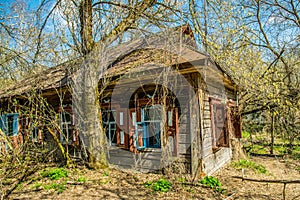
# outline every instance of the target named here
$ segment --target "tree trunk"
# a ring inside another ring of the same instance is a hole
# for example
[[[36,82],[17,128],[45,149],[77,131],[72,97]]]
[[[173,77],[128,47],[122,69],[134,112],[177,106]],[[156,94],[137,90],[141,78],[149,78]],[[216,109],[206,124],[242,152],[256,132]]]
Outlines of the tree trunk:
[[[94,41],[92,35],[92,0],[82,0],[80,4],[80,21],[81,29],[80,33],[82,42],[82,53],[84,57],[84,60],[77,76],[73,90],[73,103],[76,111],[78,122],[80,135],[85,146],[89,153],[89,166],[92,168],[97,168],[107,166],[108,162],[106,156],[105,134],[100,125],[101,118],[100,115],[100,106],[98,96],[98,67],[99,63],[94,61],[100,60],[101,52],[91,52],[93,48]]]
[[[271,126],[271,143],[270,154],[272,154],[273,156],[274,152],[274,139],[275,125],[275,114],[273,110],[271,113],[272,117]]]
[[[80,18],[80,24],[81,28],[80,32],[81,38],[82,50],[81,48],[82,53],[84,56],[91,52],[92,48],[93,50],[93,46],[94,40],[93,42],[92,21],[92,0],[82,0],[80,4],[80,10],[79,8]]]

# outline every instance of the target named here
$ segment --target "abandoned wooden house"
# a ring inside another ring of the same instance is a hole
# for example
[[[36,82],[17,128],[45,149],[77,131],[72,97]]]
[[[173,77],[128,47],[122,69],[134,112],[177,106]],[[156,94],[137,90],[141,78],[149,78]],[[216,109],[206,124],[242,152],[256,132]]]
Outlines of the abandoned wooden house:
[[[144,171],[154,171],[166,166],[174,165],[183,166],[185,172],[195,174],[200,173],[211,174],[231,160],[233,145],[232,140],[241,137],[241,129],[240,118],[235,113],[238,102],[237,86],[221,67],[216,64],[209,56],[197,50],[191,29],[187,26],[183,26],[176,30],[175,42],[171,43],[169,35],[149,38],[146,42],[142,39],[134,42],[130,42],[113,50],[113,58],[108,62],[104,75],[99,78],[98,86],[99,90],[99,100],[102,118],[102,125],[106,133],[109,152],[108,158],[110,163],[126,168],[135,168]],[[76,61],[67,63],[48,69],[37,75],[27,78],[0,92],[1,114],[1,128],[4,134],[13,142],[13,147],[20,147],[25,138],[46,143],[51,136],[45,126],[49,123],[38,114],[34,115],[30,109],[44,106],[44,112],[48,115],[57,115],[57,136],[63,144],[73,146],[84,145],[80,140],[80,132],[77,128],[76,117],[72,108],[74,99],[70,87],[72,83],[71,79],[80,64]],[[1,140],[3,151],[8,148],[6,144],[7,140]],[[47,110],[43,103],[52,108],[54,112]],[[29,111],[20,111],[27,106]],[[35,98],[31,96],[41,96]]]

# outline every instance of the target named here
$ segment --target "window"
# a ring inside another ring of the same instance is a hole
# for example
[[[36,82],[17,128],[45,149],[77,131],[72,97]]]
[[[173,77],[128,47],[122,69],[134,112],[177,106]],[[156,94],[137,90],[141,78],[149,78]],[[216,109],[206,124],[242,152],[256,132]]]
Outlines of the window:
[[[14,136],[18,135],[18,113],[14,113],[10,114],[6,114],[1,116],[1,118],[0,127],[3,132],[6,136]]]
[[[227,115],[226,104],[222,103],[221,101],[216,99],[210,98],[210,102],[211,120],[212,140],[213,146],[213,150],[217,150],[221,147],[229,147],[229,139],[228,124]]]
[[[156,148],[160,148],[161,146],[161,140],[160,136],[162,128],[163,108],[161,105],[151,105],[153,106],[148,106],[141,108],[141,116],[142,122],[140,123],[142,126],[143,133],[141,134],[143,142],[139,142],[139,146],[144,147]],[[140,144],[142,143],[143,145]]]
[[[30,136],[31,140],[34,142],[38,142],[39,130],[38,126],[37,126],[33,128],[32,133]]]
[[[116,119],[115,121],[116,115],[116,111],[114,110],[103,110],[102,113],[103,126],[104,130],[105,130],[109,145],[110,146],[116,145],[117,141],[116,132],[117,129],[116,124]],[[120,112],[120,123],[122,122],[123,124],[123,112],[121,117],[121,113]],[[123,141],[120,141],[124,143],[124,138]]]
[[[72,142],[73,137],[72,136],[71,119],[71,114],[69,112],[63,111],[60,114],[60,122],[61,130],[62,134],[60,134],[60,139],[61,143],[66,143],[71,144]]]

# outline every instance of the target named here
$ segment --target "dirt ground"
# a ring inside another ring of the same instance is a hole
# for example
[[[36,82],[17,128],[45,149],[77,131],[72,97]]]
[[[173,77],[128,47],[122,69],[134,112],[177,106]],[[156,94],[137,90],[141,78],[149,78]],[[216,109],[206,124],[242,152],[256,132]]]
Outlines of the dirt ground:
[[[169,176],[158,174],[144,174],[131,171],[122,171],[115,168],[96,170],[89,170],[85,168],[69,170],[68,177],[55,181],[39,177],[40,172],[36,172],[30,181],[23,183],[14,191],[10,197],[12,199],[106,199],[173,199],[240,199],[264,199],[273,200],[282,199],[283,184],[263,183],[250,182],[232,178],[232,176],[241,176],[241,171],[234,168],[229,164],[213,175],[218,178],[226,191],[222,194],[212,189],[200,186],[188,185],[188,178],[175,174]],[[299,171],[300,162],[293,160],[288,161],[283,159],[264,157],[252,157],[251,160],[257,163],[263,164],[269,172],[268,174],[257,174],[256,172],[246,169],[244,172],[244,177],[257,179],[300,180],[300,169]],[[172,183],[172,189],[168,192],[155,192],[145,185],[148,181],[161,179],[159,178],[169,179]],[[288,184],[286,190],[286,199],[300,199],[300,184]],[[65,188],[61,191],[53,189],[45,189],[44,185],[55,183],[63,183]],[[83,181],[78,181],[81,177]]]

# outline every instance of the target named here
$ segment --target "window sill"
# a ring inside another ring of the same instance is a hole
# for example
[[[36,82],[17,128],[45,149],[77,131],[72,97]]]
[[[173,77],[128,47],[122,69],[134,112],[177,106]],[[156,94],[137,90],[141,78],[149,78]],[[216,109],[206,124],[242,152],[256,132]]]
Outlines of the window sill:
[[[161,148],[141,148],[137,150],[140,152],[161,152],[162,151]]]

